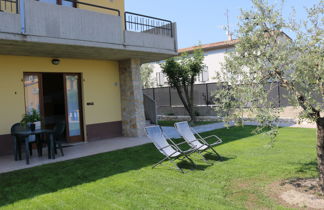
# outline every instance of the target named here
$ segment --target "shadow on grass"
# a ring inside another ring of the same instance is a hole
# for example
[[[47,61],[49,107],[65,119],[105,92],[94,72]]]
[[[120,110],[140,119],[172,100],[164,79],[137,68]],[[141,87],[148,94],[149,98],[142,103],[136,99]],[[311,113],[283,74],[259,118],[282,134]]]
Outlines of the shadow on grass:
[[[300,167],[295,171],[298,173],[312,172],[318,172],[317,163],[317,161],[316,160],[312,160],[314,161],[310,161],[305,163],[298,163],[299,166],[300,164]]]
[[[196,160],[195,162],[196,166],[193,166],[190,162],[186,161],[181,161],[177,163],[177,166],[181,168],[182,169],[196,170],[203,171],[211,165],[201,164],[197,164]]]
[[[156,149],[152,143],[140,146],[82,158],[73,160],[50,164],[33,168],[2,174],[0,174],[0,207],[6,205],[14,203],[21,200],[30,198],[79,185],[91,182],[117,174],[139,169],[147,166],[151,166],[163,158],[161,154]],[[222,129],[204,133],[203,136],[208,135],[215,134],[221,137],[224,141],[226,143],[238,140],[253,135],[251,132],[254,127],[246,126],[248,127],[240,128]],[[199,167],[200,170],[204,170],[205,165]]]
[[[215,154],[209,153],[207,153],[203,155],[207,160],[218,161],[223,162],[228,161],[234,159],[235,159],[238,157],[234,155],[232,156],[221,156],[220,158]]]

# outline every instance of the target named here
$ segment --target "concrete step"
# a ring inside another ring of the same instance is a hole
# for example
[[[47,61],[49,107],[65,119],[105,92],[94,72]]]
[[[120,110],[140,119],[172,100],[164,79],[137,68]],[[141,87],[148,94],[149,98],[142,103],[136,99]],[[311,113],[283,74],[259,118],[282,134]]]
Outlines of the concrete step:
[[[149,126],[152,125],[150,121],[148,120],[145,121],[145,126]]]

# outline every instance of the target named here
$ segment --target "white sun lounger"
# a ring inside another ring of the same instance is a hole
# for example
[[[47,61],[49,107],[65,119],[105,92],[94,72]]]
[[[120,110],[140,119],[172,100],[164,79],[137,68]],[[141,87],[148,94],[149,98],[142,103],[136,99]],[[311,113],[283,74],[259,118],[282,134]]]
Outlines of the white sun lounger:
[[[217,145],[222,143],[222,139],[215,135],[209,136],[204,138],[197,132],[191,127],[189,125],[187,121],[183,121],[185,122],[179,122],[174,124],[174,125],[178,132],[183,138],[192,148],[196,148],[200,153],[210,149],[211,150],[219,157],[217,158],[221,158],[221,157],[216,151],[213,147]],[[210,144],[205,140],[211,138],[215,138],[216,140],[214,143]]]
[[[162,159],[162,160],[155,164],[152,168],[154,168],[166,160],[173,162],[178,159],[186,159],[190,161],[195,167],[196,165],[193,161],[189,156],[191,154],[197,151],[193,148],[184,151],[179,148],[179,145],[184,144],[187,142],[182,142],[177,144],[173,142],[170,138],[167,138],[160,127],[161,126],[150,126],[145,128],[146,133],[157,149],[166,157]],[[175,164],[177,169],[178,169],[183,173],[185,172]]]

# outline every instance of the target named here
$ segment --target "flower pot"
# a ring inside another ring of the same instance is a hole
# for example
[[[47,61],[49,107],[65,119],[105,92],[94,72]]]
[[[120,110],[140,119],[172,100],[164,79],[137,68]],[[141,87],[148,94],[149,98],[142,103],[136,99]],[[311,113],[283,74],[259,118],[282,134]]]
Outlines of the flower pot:
[[[35,126],[35,128],[36,130],[41,129],[41,121],[36,121],[38,122],[34,122]]]
[[[35,123],[31,123],[30,126],[31,131],[35,131],[36,127]]]

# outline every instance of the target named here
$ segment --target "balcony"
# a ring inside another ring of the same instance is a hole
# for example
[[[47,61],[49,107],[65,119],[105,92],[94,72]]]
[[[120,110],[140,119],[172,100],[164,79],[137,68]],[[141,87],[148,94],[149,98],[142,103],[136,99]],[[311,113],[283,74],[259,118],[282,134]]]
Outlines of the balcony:
[[[55,57],[80,58],[92,59],[121,60],[132,57],[141,59],[146,62],[164,59],[177,54],[176,24],[170,21],[129,12],[122,13],[119,10],[74,0],[67,0],[65,1],[77,6],[77,8],[51,4],[34,0],[0,0],[0,54]],[[90,10],[87,8],[94,8]]]

